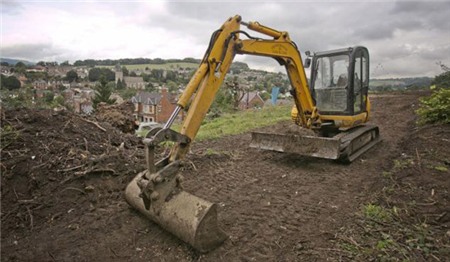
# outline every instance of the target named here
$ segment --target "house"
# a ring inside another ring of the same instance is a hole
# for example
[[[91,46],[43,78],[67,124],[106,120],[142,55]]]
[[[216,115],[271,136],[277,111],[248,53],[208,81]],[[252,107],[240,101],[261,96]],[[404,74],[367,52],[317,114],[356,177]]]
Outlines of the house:
[[[47,69],[48,75],[51,77],[65,77],[67,73],[68,72],[74,68],[71,66],[48,66]]]
[[[142,122],[155,122],[162,123],[166,122],[170,117],[176,106],[176,97],[168,92],[167,88],[163,88],[160,93],[140,92],[135,95],[131,100],[135,106],[134,116],[137,121]],[[182,114],[178,116],[182,118]]]
[[[239,103],[239,107],[241,110],[257,108],[262,108],[264,105],[264,101],[259,94],[259,92],[246,92]]]
[[[34,66],[30,68],[26,69],[26,72],[46,72],[46,68],[42,66],[37,65],[35,66]]]
[[[37,80],[33,82],[32,85],[34,89],[43,90],[47,89],[48,85],[48,83],[46,81],[42,80]]]

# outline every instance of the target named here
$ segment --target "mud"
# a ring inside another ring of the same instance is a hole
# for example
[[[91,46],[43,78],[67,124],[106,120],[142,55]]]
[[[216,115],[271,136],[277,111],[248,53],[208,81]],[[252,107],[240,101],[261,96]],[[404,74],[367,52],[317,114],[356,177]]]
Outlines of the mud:
[[[417,102],[422,93],[408,93],[374,97],[372,123],[379,126],[384,141],[348,166],[331,161],[248,148],[250,133],[193,144],[188,160],[193,163],[183,171],[185,191],[217,204],[220,227],[230,236],[222,245],[208,254],[198,253],[186,244],[147,219],[128,205],[123,196],[126,185],[137,173],[145,168],[143,145],[131,134],[124,134],[106,122],[96,119],[96,123],[107,131],[101,130],[98,126],[68,112],[36,111],[25,110],[6,112],[2,124],[3,128],[7,125],[19,135],[8,136],[8,141],[2,139],[1,186],[2,205],[1,214],[1,257],[3,261],[319,261],[354,260],[338,249],[336,236],[341,230],[352,226],[362,205],[366,204],[381,192],[383,171],[393,169],[393,160],[405,154],[412,155],[417,149],[425,166],[425,152],[439,152],[429,159],[442,165],[442,157],[448,159],[448,149],[443,150],[450,138],[448,125],[419,130],[415,127]],[[414,176],[407,182],[424,184],[429,195],[429,188],[438,188],[442,193],[448,182],[436,187],[442,177]],[[434,195],[438,204],[427,211],[442,214],[449,205],[448,192]],[[440,226],[443,236],[448,229],[448,219],[443,217]],[[281,123],[273,129],[285,128],[286,123]],[[444,262],[444,255],[434,254]],[[404,196],[399,195],[397,200],[401,202]],[[435,140],[436,136],[447,140]]]

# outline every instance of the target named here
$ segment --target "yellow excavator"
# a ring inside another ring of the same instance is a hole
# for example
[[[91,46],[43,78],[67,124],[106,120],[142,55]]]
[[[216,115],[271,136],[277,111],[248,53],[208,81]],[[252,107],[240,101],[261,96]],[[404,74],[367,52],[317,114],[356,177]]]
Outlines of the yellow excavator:
[[[216,205],[183,190],[181,168],[191,143],[195,138],[201,124],[228,72],[236,54],[243,54],[272,57],[286,68],[292,88],[291,92],[295,104],[291,113],[295,124],[310,130],[314,130],[317,135],[281,134],[253,132],[250,147],[293,153],[321,158],[342,160],[349,163],[380,141],[378,127],[364,124],[369,120],[370,104],[368,96],[369,72],[369,54],[367,49],[361,46],[311,54],[308,52],[304,67],[299,50],[287,33],[264,26],[256,22],[244,22],[238,14],[228,19],[221,27],[213,33],[204,58],[179,99],[176,108],[165,126],[152,129],[143,140],[146,152],[147,168],[136,176],[127,186],[125,194],[127,202],[151,220],[189,244],[200,252],[207,252],[219,246],[227,237],[218,225]],[[163,159],[155,162],[155,147],[165,141],[173,141],[174,145],[169,155]],[[179,133],[170,128],[180,111],[189,108]],[[242,26],[269,37],[269,39],[254,37],[245,31],[240,30]],[[311,67],[310,85],[306,76],[305,67]]]

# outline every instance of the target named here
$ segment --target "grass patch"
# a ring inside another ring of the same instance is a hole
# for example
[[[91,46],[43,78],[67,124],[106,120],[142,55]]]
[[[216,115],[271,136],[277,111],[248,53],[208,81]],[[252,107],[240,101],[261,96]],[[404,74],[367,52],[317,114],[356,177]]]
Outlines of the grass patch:
[[[230,114],[224,114],[223,116],[210,120],[205,120],[201,126],[195,140],[197,141],[220,138],[220,137],[228,135],[234,135],[244,133],[257,128],[273,125],[279,122],[291,119],[290,115],[291,105],[284,105],[286,106],[268,107],[258,110],[248,110]],[[178,124],[172,127],[173,130],[180,130],[180,125]]]

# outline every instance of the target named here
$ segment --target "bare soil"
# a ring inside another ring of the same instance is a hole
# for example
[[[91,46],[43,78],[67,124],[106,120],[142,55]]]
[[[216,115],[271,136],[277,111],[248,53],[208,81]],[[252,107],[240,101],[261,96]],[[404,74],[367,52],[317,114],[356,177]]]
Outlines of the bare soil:
[[[372,102],[373,113],[371,123],[379,126],[384,141],[348,166],[330,161],[249,148],[250,133],[201,142],[194,142],[189,159],[194,164],[184,172],[184,190],[218,204],[220,225],[229,236],[222,246],[207,254],[200,254],[134,210],[126,203],[123,195],[126,185],[137,173],[145,168],[143,144],[132,134],[124,133],[103,118],[83,118],[69,112],[35,111],[25,109],[5,112],[2,118],[2,130],[13,131],[2,135],[1,166],[1,261],[330,261],[379,260],[383,258],[444,261],[449,258],[450,184],[449,176],[450,154],[450,127],[441,125],[416,127],[414,110],[418,108],[418,99],[425,93],[416,92],[373,96]],[[378,205],[390,210],[399,210],[393,221],[377,221],[375,226],[368,223],[361,210],[368,204]],[[387,231],[396,243],[414,243],[398,249],[377,248],[379,238],[384,236]],[[424,242],[419,241],[412,226],[425,224],[427,231]],[[271,128],[283,130],[287,123],[282,122]]]

